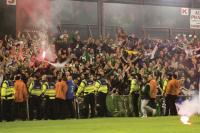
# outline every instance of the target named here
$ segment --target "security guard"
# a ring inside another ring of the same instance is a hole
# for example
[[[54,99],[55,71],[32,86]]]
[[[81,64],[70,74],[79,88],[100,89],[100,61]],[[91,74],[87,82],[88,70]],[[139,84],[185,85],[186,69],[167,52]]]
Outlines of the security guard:
[[[7,121],[13,121],[14,119],[14,81],[11,79],[10,81],[10,75],[6,74],[8,75],[5,75],[5,80],[3,82],[1,90],[1,94],[2,106],[2,110],[3,118]]]
[[[97,114],[101,117],[103,117],[107,116],[107,112],[106,99],[108,91],[108,85],[107,80],[103,77],[101,78],[100,79],[96,81],[95,86],[95,88],[97,92],[97,99],[99,107],[98,111],[99,113]]]
[[[94,96],[95,88],[95,82],[93,81],[93,77],[91,74],[89,78],[89,74],[85,74],[84,77],[85,75],[85,79],[83,80],[82,81],[80,84],[76,93],[76,96],[80,96],[81,92],[85,93],[84,94],[84,98],[85,110],[85,118],[88,118],[89,117],[89,113],[90,111],[91,113],[90,117],[94,117],[95,115],[95,94]],[[89,111],[89,105],[90,107],[91,110]]]
[[[55,91],[55,82],[51,81],[48,85],[46,84],[47,87],[45,92],[44,93],[45,98],[46,102],[46,106],[45,108],[46,112],[45,110],[46,115],[46,119],[54,119],[56,118],[55,113],[55,94],[56,96]]]
[[[139,95],[140,91],[139,93],[140,88],[139,84],[138,81],[139,83],[137,76],[136,75],[132,75],[131,79],[130,80],[131,85],[130,86],[130,95],[132,96],[132,100],[133,110],[135,114],[136,117],[139,117],[139,108],[138,110],[139,104],[138,106],[139,102],[139,98],[140,94]]]
[[[68,87],[65,80],[65,76],[63,75],[64,76],[60,76],[62,75],[58,76],[58,79],[55,86],[56,98],[56,118],[59,119],[65,119],[67,116],[66,100],[66,96],[68,89]]]
[[[17,76],[16,74],[14,86],[15,96],[15,100],[14,98],[15,104],[15,119],[17,119],[26,120],[27,116],[26,118],[26,112],[28,117],[27,105],[26,107],[28,98],[28,93],[26,85],[22,79],[21,81],[21,76],[19,73]]]
[[[43,119],[42,118],[42,104],[41,106],[42,100],[41,96],[42,94],[42,89],[41,84],[38,77],[33,77],[33,79],[29,87],[30,99],[29,98],[30,106],[29,104],[30,108],[30,120],[33,120],[35,118],[39,120]],[[36,110],[36,117],[33,116],[35,116],[34,113]]]
[[[174,74],[173,73],[172,80],[170,80],[167,84],[165,94],[163,94],[167,97],[165,97],[166,101],[166,113],[165,111],[166,115],[165,113],[166,116],[171,115],[177,115],[177,110],[175,104],[176,101],[180,92],[180,82],[181,81],[177,80],[177,76],[178,75]]]

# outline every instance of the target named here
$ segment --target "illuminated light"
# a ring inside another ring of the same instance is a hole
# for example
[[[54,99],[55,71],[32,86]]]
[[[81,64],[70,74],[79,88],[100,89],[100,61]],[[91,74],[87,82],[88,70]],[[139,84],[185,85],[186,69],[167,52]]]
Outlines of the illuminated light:
[[[42,41],[41,44],[44,45],[45,45],[45,41]]]
[[[191,123],[189,121],[190,118],[187,116],[181,116],[180,121],[181,119],[181,122],[185,125],[191,125]]]
[[[175,38],[176,39],[178,39],[177,35]]]
[[[23,41],[18,42],[21,44],[23,44]]]
[[[191,38],[192,36],[190,33],[189,37]]]
[[[43,60],[46,56],[46,51],[43,51],[42,56]]]
[[[194,38],[197,38],[196,34],[195,36],[194,34]]]

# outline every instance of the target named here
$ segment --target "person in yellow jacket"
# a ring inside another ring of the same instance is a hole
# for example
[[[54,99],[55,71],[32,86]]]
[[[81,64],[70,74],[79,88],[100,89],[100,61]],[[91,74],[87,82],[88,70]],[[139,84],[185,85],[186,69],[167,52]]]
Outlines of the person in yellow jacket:
[[[50,101],[49,103],[50,98],[49,100],[49,95],[53,95],[49,93],[49,87],[50,89],[49,84],[49,82],[47,76],[48,75],[43,75],[42,77],[41,84],[41,88],[42,94],[41,92],[42,104],[42,110],[43,114],[42,114],[43,116],[42,117],[46,120],[50,118],[48,118],[48,114],[50,114],[50,111],[53,111],[48,109],[51,107],[49,107]],[[53,97],[55,97],[54,95]]]
[[[131,83],[130,88],[130,93],[128,93],[132,96],[132,100],[133,110],[136,117],[139,117],[139,104],[138,106],[139,102],[139,95],[140,97],[139,93],[140,89],[138,78],[136,75],[132,75],[130,81],[130,85]]]
[[[104,117],[108,115],[107,112],[106,99],[108,91],[108,85],[107,81],[103,76],[102,74],[100,79],[96,81],[95,86],[95,87],[97,94],[97,99],[99,107],[98,115],[101,117]]]
[[[34,76],[29,87],[29,92],[30,96],[29,99],[29,110],[30,120],[33,120],[34,118],[38,120],[41,120],[42,118],[42,97],[41,99],[42,91],[42,86],[40,82],[38,77]],[[36,115],[33,113],[36,112]]]
[[[56,119],[56,113],[55,115],[56,111],[56,108],[55,103],[56,105],[55,101],[56,103],[55,99],[56,99],[55,82],[54,81],[49,81],[48,83],[48,87],[44,93],[44,95],[46,99],[46,116],[45,114],[46,118],[44,119]]]
[[[1,91],[2,108],[3,119],[7,121],[13,121],[14,119],[14,83],[13,79],[9,79],[11,78],[10,75],[6,74],[8,75],[5,75],[4,82],[3,80]]]
[[[80,96],[80,95],[83,91],[84,96],[85,112],[85,118],[88,118],[90,114],[90,117],[95,117],[95,93],[94,95],[95,91],[95,83],[93,79],[93,77],[91,74],[89,78],[89,74],[85,74],[84,77],[85,75],[85,79],[81,81],[81,82],[76,93],[76,96]],[[89,105],[90,107],[90,112],[89,109]],[[91,112],[91,114],[88,113]]]

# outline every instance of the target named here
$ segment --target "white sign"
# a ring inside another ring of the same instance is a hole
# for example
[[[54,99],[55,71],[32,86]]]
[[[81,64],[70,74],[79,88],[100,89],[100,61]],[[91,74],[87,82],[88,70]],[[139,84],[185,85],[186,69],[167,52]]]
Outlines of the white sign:
[[[6,0],[7,5],[16,5],[16,0]]]
[[[200,10],[191,9],[190,20],[190,28],[193,29],[200,29]]]
[[[188,17],[189,13],[189,8],[181,8],[181,15],[187,15]]]

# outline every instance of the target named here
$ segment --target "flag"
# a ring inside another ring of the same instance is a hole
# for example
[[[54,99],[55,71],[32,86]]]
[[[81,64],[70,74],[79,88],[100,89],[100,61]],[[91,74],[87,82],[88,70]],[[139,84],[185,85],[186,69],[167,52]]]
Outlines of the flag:
[[[16,5],[16,0],[6,0],[6,4],[9,5]]]

